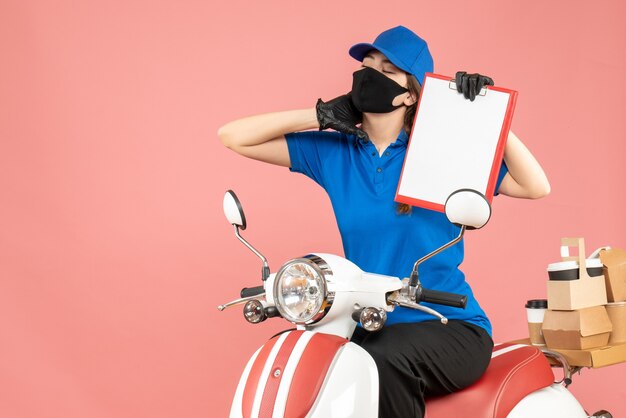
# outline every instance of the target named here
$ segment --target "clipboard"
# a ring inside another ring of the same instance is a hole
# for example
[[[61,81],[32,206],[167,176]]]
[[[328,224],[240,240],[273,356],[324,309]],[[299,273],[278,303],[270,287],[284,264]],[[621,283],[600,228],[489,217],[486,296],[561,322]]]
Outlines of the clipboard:
[[[456,90],[456,84],[452,78],[437,74],[426,73],[396,194],[395,201],[442,212],[448,196],[458,189],[468,188],[482,192],[491,204],[493,198],[517,97],[517,91],[491,86],[484,87],[472,103]]]

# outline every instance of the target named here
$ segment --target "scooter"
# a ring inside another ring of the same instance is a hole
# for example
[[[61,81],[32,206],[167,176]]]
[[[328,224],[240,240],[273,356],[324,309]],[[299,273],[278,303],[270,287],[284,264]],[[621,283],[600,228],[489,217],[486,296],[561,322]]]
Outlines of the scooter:
[[[247,225],[242,206],[234,191],[227,191],[223,201],[224,212],[238,239],[262,260],[262,286],[242,289],[240,298],[220,306],[219,311],[242,303],[244,318],[255,325],[273,317],[282,317],[297,327],[274,336],[255,352],[247,363],[236,390],[230,412],[230,418],[280,418],[377,417],[379,384],[376,364],[370,355],[358,345],[349,341],[358,322],[368,332],[376,332],[384,326],[388,312],[399,306],[420,310],[432,315],[446,325],[448,319],[435,310],[419,303],[425,302],[465,308],[467,296],[423,288],[419,279],[419,265],[462,240],[465,230],[479,229],[487,223],[491,215],[490,205],[482,193],[464,188],[451,194],[444,205],[448,220],[461,228],[456,238],[416,262],[409,278],[404,279],[365,272],[347,259],[332,254],[314,253],[287,261],[276,273],[271,273],[267,259],[240,235]],[[559,353],[522,344],[495,344],[490,365],[481,379],[466,389],[443,397],[426,399],[426,418],[448,418],[460,416],[499,418],[590,418],[567,388],[575,371]],[[549,359],[563,368],[564,379],[556,383]],[[609,412],[598,411],[591,418],[613,418]]]

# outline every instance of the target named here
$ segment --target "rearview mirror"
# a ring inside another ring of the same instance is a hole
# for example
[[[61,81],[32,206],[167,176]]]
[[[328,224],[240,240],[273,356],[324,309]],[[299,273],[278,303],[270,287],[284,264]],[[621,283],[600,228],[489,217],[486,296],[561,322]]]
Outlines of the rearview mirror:
[[[459,226],[466,226],[467,229],[479,229],[488,223],[491,215],[491,207],[485,196],[481,193],[475,190],[469,189],[461,189],[452,193],[445,202],[445,213],[449,221]]]
[[[239,226],[242,230],[246,230],[246,221],[242,206],[239,200],[235,194],[232,190],[228,190],[224,195],[223,206],[224,213],[229,222],[233,225]]]
[[[262,276],[262,280],[266,281],[270,274],[269,266],[265,257],[242,237],[239,230],[246,230],[246,220],[241,203],[234,192],[232,190],[228,190],[224,195],[223,206],[224,213],[229,222],[235,227],[234,232],[237,238],[256,255],[263,261]]]

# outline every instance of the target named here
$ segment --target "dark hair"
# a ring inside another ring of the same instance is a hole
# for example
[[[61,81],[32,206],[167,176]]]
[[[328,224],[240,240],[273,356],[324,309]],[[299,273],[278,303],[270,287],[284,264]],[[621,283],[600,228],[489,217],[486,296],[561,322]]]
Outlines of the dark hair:
[[[415,103],[407,108],[405,115],[404,122],[404,129],[409,136],[413,125],[416,111],[417,107],[417,103],[421,94],[421,87],[415,76],[407,73],[407,86],[409,93],[415,97],[416,99]]]
[[[409,136],[414,122],[418,101],[421,94],[421,87],[415,76],[407,73],[407,86],[409,93],[415,97],[416,99],[415,103],[408,107],[405,113],[404,120],[404,130]],[[404,203],[398,203],[396,209],[397,214],[406,215],[410,215],[412,212],[412,206]]]

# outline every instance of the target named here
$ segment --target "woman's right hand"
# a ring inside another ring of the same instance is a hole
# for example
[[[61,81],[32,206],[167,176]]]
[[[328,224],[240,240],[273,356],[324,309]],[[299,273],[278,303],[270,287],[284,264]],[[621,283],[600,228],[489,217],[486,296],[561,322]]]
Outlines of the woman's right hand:
[[[362,122],[362,114],[356,108],[352,101],[350,92],[326,102],[319,98],[316,104],[316,112],[321,131],[329,128],[341,132],[354,135],[361,139],[368,140],[368,135],[363,130],[359,129],[356,125]]]

